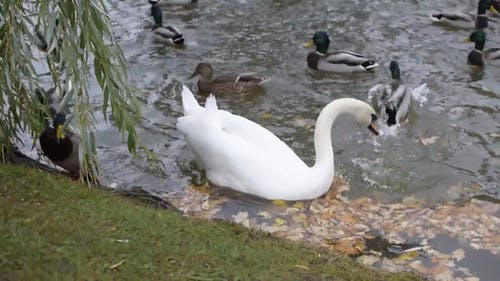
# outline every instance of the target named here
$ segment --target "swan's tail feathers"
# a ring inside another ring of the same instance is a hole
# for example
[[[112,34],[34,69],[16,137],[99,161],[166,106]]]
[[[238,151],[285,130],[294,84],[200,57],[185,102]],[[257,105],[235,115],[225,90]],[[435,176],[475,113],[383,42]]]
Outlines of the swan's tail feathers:
[[[218,110],[217,104],[216,103],[216,99],[214,95],[212,94],[211,93],[207,99],[206,98],[205,109],[210,110]]]
[[[182,103],[184,111],[184,115],[188,115],[197,110],[201,108],[194,96],[187,86],[183,85],[182,94]]]

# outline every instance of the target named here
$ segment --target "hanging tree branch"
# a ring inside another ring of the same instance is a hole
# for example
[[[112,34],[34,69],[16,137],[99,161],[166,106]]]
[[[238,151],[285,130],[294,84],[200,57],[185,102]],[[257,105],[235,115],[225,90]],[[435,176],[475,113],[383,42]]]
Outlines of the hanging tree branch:
[[[97,174],[98,163],[93,138],[94,108],[91,103],[89,80],[95,77],[103,94],[101,109],[106,121],[111,120],[127,140],[129,152],[136,153],[137,137],[135,126],[139,119],[140,113],[138,102],[134,95],[134,89],[128,82],[125,58],[111,31],[110,17],[106,12],[106,4],[101,0],[64,0],[44,1],[4,0],[0,5],[0,155],[3,160],[12,152],[13,143],[20,140],[20,134],[27,131],[36,141],[47,121],[40,117],[40,111],[44,109],[36,97],[34,89],[41,87],[41,80],[36,65],[42,63],[46,64],[55,87],[61,91],[68,88],[62,85],[72,85],[64,98],[63,107],[74,114],[76,130],[80,137],[82,173]],[[33,54],[39,41],[38,48],[46,53],[45,62]]]

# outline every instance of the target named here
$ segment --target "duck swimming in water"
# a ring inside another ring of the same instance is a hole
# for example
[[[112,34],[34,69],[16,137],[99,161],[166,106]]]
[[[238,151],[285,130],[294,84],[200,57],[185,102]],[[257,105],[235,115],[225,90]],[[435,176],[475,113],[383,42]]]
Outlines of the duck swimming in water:
[[[478,3],[477,14],[454,11],[440,11],[432,12],[429,16],[431,20],[435,23],[443,24],[449,26],[465,29],[470,29],[474,28],[481,29],[488,27],[488,16],[486,15],[486,11],[489,10],[494,14],[498,13],[497,9],[495,8],[496,4],[491,0],[480,0]]]
[[[467,64],[475,66],[485,66],[485,60],[491,62],[493,61],[500,62],[500,48],[490,48],[483,50],[485,45],[486,39],[486,35],[484,31],[480,30],[476,30],[470,34],[469,38],[464,41],[469,42],[475,42],[475,49],[468,54],[467,60]]]
[[[169,44],[182,45],[184,42],[184,38],[182,34],[178,30],[172,26],[163,26],[163,14],[158,4],[158,1],[150,0],[151,8],[151,14],[154,19],[154,25],[152,29],[156,41]]]
[[[308,54],[307,59],[307,63],[310,68],[316,70],[328,72],[338,72],[342,73],[349,72],[364,72],[369,71],[377,67],[378,65],[374,60],[360,54],[354,53],[349,51],[339,50],[328,52],[330,40],[326,32],[320,31],[314,34],[313,38],[304,45],[304,47],[309,47],[316,46],[316,50]]]
[[[401,82],[401,76],[398,61],[391,61],[390,65],[390,69],[392,80],[390,84],[384,85],[379,84],[371,88],[370,91],[369,96],[378,96],[377,101],[377,106],[384,121],[388,126],[399,125],[404,123],[407,119],[408,112],[411,104],[411,90]]]
[[[215,95],[227,93],[245,93],[253,90],[270,80],[253,73],[236,73],[220,75],[215,77],[213,76],[214,70],[212,66],[208,63],[199,63],[196,68],[190,79],[198,77],[197,87],[198,85],[198,93],[202,95],[214,94]]]

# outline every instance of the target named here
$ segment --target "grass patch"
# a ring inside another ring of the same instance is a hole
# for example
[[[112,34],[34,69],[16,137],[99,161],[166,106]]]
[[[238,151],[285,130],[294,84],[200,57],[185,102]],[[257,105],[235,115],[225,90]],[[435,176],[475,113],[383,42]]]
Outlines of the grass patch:
[[[270,237],[266,234],[226,222],[191,219],[170,211],[148,207],[133,200],[85,186],[58,175],[54,175],[23,166],[6,165],[0,167],[0,280],[340,280],[421,280],[416,276],[408,273],[394,274],[373,270],[355,263],[349,258],[319,251],[315,248]]]

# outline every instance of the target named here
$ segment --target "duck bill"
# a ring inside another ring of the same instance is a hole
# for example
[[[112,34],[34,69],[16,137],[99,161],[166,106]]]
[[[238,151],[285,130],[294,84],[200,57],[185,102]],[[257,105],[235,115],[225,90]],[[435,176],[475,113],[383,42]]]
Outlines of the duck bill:
[[[368,127],[369,130],[376,135],[379,135],[379,128],[375,121],[372,121]]]
[[[64,139],[65,137],[63,129],[63,125],[58,125],[56,128],[56,136],[58,140]]]
[[[314,46],[314,41],[312,40],[310,40],[306,42],[303,46],[305,48],[309,48],[313,46]]]
[[[497,8],[496,10],[495,8],[492,4],[492,6],[490,6],[490,11],[494,14],[498,14]]]
[[[465,43],[471,43],[471,42],[470,38],[466,38],[462,41]]]

